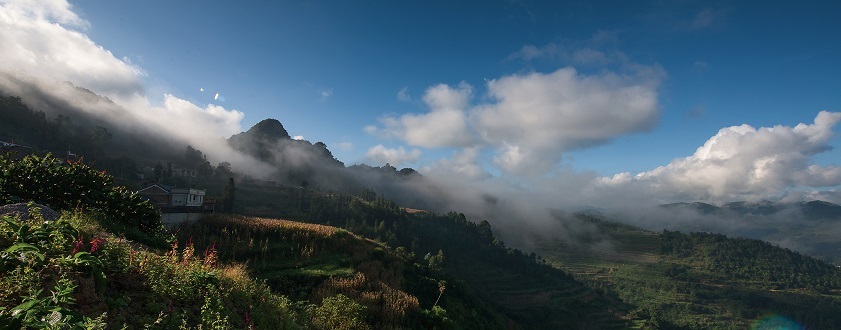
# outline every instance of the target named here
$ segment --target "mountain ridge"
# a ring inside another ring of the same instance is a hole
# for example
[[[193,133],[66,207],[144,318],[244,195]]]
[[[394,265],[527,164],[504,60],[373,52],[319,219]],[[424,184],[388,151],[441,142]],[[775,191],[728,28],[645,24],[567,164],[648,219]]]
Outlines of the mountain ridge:
[[[726,203],[720,206],[702,202],[682,202],[663,204],[657,206],[668,209],[680,209],[693,210],[703,214],[723,214],[729,212],[744,216],[768,216],[780,214],[782,212],[800,212],[806,220],[835,220],[841,217],[841,205],[821,200],[816,200],[792,202],[776,202],[764,200],[764,201],[755,202],[739,201]]]

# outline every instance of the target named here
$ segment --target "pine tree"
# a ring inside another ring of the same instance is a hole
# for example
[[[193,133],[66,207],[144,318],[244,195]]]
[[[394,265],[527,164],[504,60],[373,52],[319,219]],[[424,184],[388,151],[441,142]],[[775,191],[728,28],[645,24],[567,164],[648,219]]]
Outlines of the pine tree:
[[[227,182],[223,190],[222,212],[226,213],[233,213],[235,200],[235,185],[233,177],[229,177]]]

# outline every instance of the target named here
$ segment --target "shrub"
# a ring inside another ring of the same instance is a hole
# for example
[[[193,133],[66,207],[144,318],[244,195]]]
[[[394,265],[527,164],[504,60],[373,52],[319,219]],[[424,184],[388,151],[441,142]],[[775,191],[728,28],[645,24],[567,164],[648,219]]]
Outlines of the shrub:
[[[359,329],[369,329],[369,326],[363,322],[365,307],[355,302],[349,298],[341,294],[337,294],[336,296],[325,298],[322,302],[321,306],[313,308],[312,315],[313,324],[320,329],[340,329],[344,330]]]
[[[143,232],[153,234],[162,231],[160,215],[150,202],[144,199],[138,194],[123,187],[113,187],[113,178],[102,171],[98,171],[81,162],[75,162],[64,164],[58,159],[48,154],[44,157],[30,155],[18,161],[13,161],[4,155],[0,157],[0,203],[5,204],[22,201],[35,201],[58,210],[94,209],[125,226],[138,229]]]

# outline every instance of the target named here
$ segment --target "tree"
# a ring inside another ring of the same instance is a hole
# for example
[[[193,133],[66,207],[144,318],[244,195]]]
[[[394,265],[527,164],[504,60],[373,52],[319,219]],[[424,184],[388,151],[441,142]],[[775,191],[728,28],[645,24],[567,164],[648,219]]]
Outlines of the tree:
[[[489,222],[485,220],[483,220],[478,226],[478,231],[483,240],[483,241],[488,243],[493,242],[494,238],[493,231],[492,233],[492,228]]]
[[[183,166],[189,169],[196,169],[202,162],[206,160],[203,154],[200,150],[196,149],[189,145],[187,145],[183,158]]]
[[[197,169],[197,172],[198,176],[203,177],[210,177],[213,173],[214,170],[212,166],[209,161],[205,161],[199,165]]]
[[[231,164],[228,162],[220,162],[215,169],[215,171],[214,175],[215,175],[220,178],[226,177],[230,177],[232,174]]]
[[[163,177],[163,167],[161,163],[159,162],[155,165],[154,170],[154,178],[156,183],[158,183],[160,182],[162,177]]]
[[[446,281],[444,280],[440,280],[438,283],[439,293],[438,297],[435,302],[433,306],[434,307],[438,305],[438,303],[446,288]]]
[[[233,213],[235,200],[235,183],[233,177],[229,177],[227,182],[223,190],[222,207],[222,211],[225,213]]]
[[[113,136],[105,127],[101,126],[96,126],[89,134],[90,139],[93,145],[93,149],[94,157],[99,158],[103,154],[105,145]]]
[[[444,262],[445,258],[442,250],[439,249],[438,253],[435,255],[427,254],[424,259],[428,262],[428,266],[432,269],[438,271],[442,271],[444,266]]]

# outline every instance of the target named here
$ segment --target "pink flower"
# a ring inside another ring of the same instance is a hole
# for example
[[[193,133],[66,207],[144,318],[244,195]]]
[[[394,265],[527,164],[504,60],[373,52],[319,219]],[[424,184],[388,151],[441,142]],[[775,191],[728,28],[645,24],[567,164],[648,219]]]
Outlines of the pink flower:
[[[75,254],[84,248],[84,241],[83,241],[81,236],[80,235],[76,241],[75,240],[74,247],[71,254]]]
[[[97,237],[90,241],[91,246],[90,253],[92,254],[100,249],[101,246],[104,241],[102,239]]]

